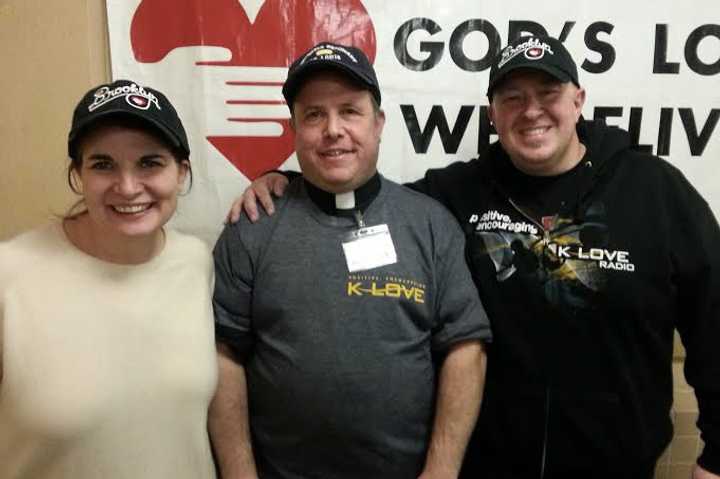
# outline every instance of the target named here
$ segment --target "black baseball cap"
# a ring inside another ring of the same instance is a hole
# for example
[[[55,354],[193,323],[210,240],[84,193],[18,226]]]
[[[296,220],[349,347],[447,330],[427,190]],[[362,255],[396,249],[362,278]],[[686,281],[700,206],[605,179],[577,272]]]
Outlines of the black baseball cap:
[[[493,61],[490,72],[487,96],[491,98],[494,90],[506,76],[510,72],[523,68],[543,71],[563,82],[572,82],[579,87],[578,72],[577,67],[569,52],[559,40],[549,36],[522,36],[503,48]]]
[[[323,70],[333,69],[345,73],[357,81],[369,90],[379,105],[381,101],[380,89],[375,71],[364,52],[358,48],[325,42],[317,44],[294,61],[288,71],[288,75],[283,87],[282,92],[288,106],[292,111],[292,105],[303,83],[311,73]]]
[[[174,147],[180,149],[188,159],[190,151],[186,133],[176,110],[164,94],[157,90],[140,85],[133,81],[122,79],[108,84],[100,85],[88,91],[79,102],[74,110],[71,129],[68,136],[68,152],[70,157],[74,159],[76,153],[77,141],[84,132],[88,131],[98,120],[116,116],[128,116],[142,120],[155,130]]]

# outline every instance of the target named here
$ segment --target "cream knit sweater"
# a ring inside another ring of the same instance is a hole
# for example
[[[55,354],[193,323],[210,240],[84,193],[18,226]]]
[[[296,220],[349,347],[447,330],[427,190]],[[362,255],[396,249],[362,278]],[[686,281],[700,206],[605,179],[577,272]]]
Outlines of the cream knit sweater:
[[[212,263],[206,247],[199,240],[170,231],[163,251],[148,263],[132,266],[106,263],[79,251],[67,239],[60,224],[53,224],[24,234],[0,246],[0,350],[4,375],[0,384],[0,479],[140,479],[145,478],[198,479],[215,477],[206,427],[207,407],[215,388],[217,375],[211,303]]]

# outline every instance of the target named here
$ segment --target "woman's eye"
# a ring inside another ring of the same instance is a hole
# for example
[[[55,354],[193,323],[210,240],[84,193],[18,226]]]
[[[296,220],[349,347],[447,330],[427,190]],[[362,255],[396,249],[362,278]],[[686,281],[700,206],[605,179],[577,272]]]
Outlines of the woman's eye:
[[[90,169],[97,170],[109,170],[113,168],[113,163],[110,161],[102,160],[100,161],[93,161],[89,166]]]
[[[150,159],[144,159],[140,161],[140,165],[141,167],[146,169],[150,168],[161,167],[162,165],[161,161]]]

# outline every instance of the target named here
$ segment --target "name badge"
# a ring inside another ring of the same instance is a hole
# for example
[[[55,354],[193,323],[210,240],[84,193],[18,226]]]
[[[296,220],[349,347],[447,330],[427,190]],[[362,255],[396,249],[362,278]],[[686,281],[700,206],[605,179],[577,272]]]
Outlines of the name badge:
[[[368,227],[364,227],[354,231],[350,234],[342,244],[349,272],[354,272],[367,270],[386,265],[397,263],[397,257],[393,242],[387,224]]]

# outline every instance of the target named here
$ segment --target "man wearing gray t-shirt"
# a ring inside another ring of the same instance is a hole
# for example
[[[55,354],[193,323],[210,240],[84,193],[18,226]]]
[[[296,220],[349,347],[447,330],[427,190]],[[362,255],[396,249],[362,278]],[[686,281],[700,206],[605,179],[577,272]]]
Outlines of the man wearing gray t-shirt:
[[[322,42],[292,64],[282,92],[290,108],[298,159],[303,173],[278,202],[274,216],[264,216],[254,226],[246,219],[225,228],[215,248],[216,280],[214,303],[220,364],[220,385],[210,410],[209,427],[223,478],[330,478],[421,479],[457,477],[464,451],[479,410],[485,371],[483,342],[490,339],[490,327],[464,261],[464,237],[456,221],[437,202],[380,177],[376,169],[380,138],[384,123],[380,91],[374,70],[363,53],[355,48]]]

